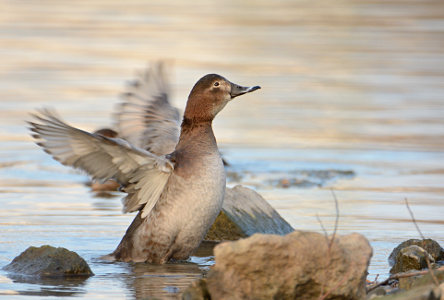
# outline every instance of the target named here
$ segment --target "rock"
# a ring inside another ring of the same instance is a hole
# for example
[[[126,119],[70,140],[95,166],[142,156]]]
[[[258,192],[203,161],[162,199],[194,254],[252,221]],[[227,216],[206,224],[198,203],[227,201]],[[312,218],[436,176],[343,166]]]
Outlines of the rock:
[[[371,300],[369,299],[373,299],[379,296],[383,296],[387,294],[387,290],[385,286],[380,286],[375,289],[371,291],[367,294],[366,299]]]
[[[411,245],[415,245],[420,247],[427,251],[433,258],[436,261],[443,260],[444,258],[444,250],[439,244],[439,243],[431,239],[426,239],[422,240],[418,239],[410,239],[408,240],[403,242],[396,247],[392,252],[389,257],[389,263],[392,267],[395,263],[396,258],[400,250]]]
[[[234,222],[228,217],[223,209],[219,214],[215,221],[208,232],[205,238],[206,241],[212,241],[233,240],[237,240],[241,238],[247,237],[247,234]]]
[[[23,252],[13,260],[10,264],[6,265],[3,269],[9,272],[22,275],[30,275],[44,277],[73,276],[89,276],[94,275],[85,260],[76,253],[60,247],[58,248],[46,245],[39,247],[30,247]]]
[[[361,299],[365,297],[365,281],[369,262],[373,251],[366,238],[356,233],[344,236],[336,236],[331,246],[325,236],[319,233],[311,232],[296,231],[284,236],[256,234],[248,238],[233,242],[225,242],[218,245],[214,248],[216,262],[206,279],[208,292],[213,300],[225,299],[316,299],[323,295],[327,299]]]
[[[440,288],[433,285],[425,286],[415,289],[407,291],[402,291],[384,296],[371,298],[373,300],[444,300],[444,287],[441,283]]]
[[[239,185],[226,189],[223,207],[221,212],[207,234],[204,240],[236,240],[245,237],[250,236],[255,233],[263,233],[284,235],[294,230],[273,208],[263,197],[253,190]]]
[[[399,279],[399,288],[402,289],[408,290],[422,286],[430,285],[434,283],[432,276],[431,276],[429,272],[428,274],[420,276],[414,276],[410,277],[402,278]],[[438,281],[440,282],[444,282],[444,270],[438,271],[440,270],[434,270],[434,274]]]
[[[394,264],[390,271],[393,274],[401,272],[405,272],[411,270],[419,270],[427,268],[427,263],[426,258],[428,257],[430,263],[433,263],[434,261],[433,257],[422,248],[416,245],[411,245],[404,248],[399,251]]]
[[[207,289],[206,282],[204,279],[201,279],[196,281],[185,290],[182,294],[182,299],[185,300],[209,300],[212,298],[211,297]]]

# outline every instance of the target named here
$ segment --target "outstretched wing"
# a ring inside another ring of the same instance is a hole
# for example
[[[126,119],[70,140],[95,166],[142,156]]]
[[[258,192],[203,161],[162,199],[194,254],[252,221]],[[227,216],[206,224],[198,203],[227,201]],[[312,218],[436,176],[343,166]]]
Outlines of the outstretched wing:
[[[113,178],[128,189],[128,194],[124,201],[124,211],[128,212],[143,209],[143,214],[146,216],[159,198],[174,168],[174,164],[164,156],[159,156],[131,145],[126,140],[105,137],[98,134],[92,134],[73,127],[65,123],[52,111],[45,109],[33,115],[35,122],[29,122],[32,135],[40,146],[55,159],[63,164],[84,170],[95,179],[105,180]]]
[[[178,110],[169,103],[169,84],[164,72],[163,63],[156,63],[152,67],[148,68],[135,80],[127,85],[126,90],[122,95],[123,102],[119,106],[116,114],[117,128],[120,136],[134,145],[159,155],[167,154],[173,152],[179,139],[180,129],[180,115]]]

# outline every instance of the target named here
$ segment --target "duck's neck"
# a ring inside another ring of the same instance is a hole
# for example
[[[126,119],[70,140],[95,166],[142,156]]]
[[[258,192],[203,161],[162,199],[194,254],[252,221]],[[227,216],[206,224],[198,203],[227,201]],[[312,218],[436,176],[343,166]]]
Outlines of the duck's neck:
[[[182,121],[181,128],[181,133],[187,132],[196,129],[194,128],[205,127],[210,127],[211,129],[212,123],[212,119],[206,118],[189,118],[185,116],[184,116]]]
[[[217,148],[217,144],[212,128],[212,120],[204,119],[190,119],[184,116],[181,126],[181,131],[179,141],[177,145],[176,149],[185,148],[205,148],[207,149],[215,147]]]

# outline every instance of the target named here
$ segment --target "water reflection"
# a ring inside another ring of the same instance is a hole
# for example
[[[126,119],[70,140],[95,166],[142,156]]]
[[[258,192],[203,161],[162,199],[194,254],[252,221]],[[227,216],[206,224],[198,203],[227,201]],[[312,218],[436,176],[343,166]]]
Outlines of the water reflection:
[[[213,255],[212,251],[216,243],[212,242],[203,242],[191,258],[187,261],[182,261],[172,262],[162,265],[157,265],[142,263],[105,262],[100,260],[93,260],[93,266],[96,265],[99,269],[114,270],[118,267],[119,273],[103,274],[98,274],[98,278],[94,279],[102,282],[105,278],[109,280],[109,277],[122,282],[126,288],[135,299],[149,299],[153,298],[168,299],[177,299],[177,295],[187,287],[194,281],[200,278],[207,272],[210,265],[214,264]]]
[[[177,293],[188,286],[194,281],[202,277],[202,273],[198,265],[191,263],[170,263],[160,266],[141,263],[137,263],[129,265],[132,275],[125,279],[128,289],[134,292],[134,296],[138,299],[144,299],[150,297],[163,297],[168,296],[172,299],[177,299]]]
[[[85,286],[88,279],[87,277],[78,277],[74,276],[70,277],[49,277],[27,276],[8,274],[7,276],[15,285],[14,294],[18,295],[35,296],[47,297],[50,296],[66,297],[79,296],[86,293]]]

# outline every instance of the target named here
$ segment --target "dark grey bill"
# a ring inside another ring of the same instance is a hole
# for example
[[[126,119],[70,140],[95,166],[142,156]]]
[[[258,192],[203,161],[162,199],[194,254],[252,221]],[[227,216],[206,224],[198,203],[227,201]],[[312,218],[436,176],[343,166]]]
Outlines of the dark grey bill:
[[[231,83],[231,92],[230,94],[232,99],[238,96],[242,95],[246,93],[252,92],[261,88],[260,86],[246,87],[241,86]]]

